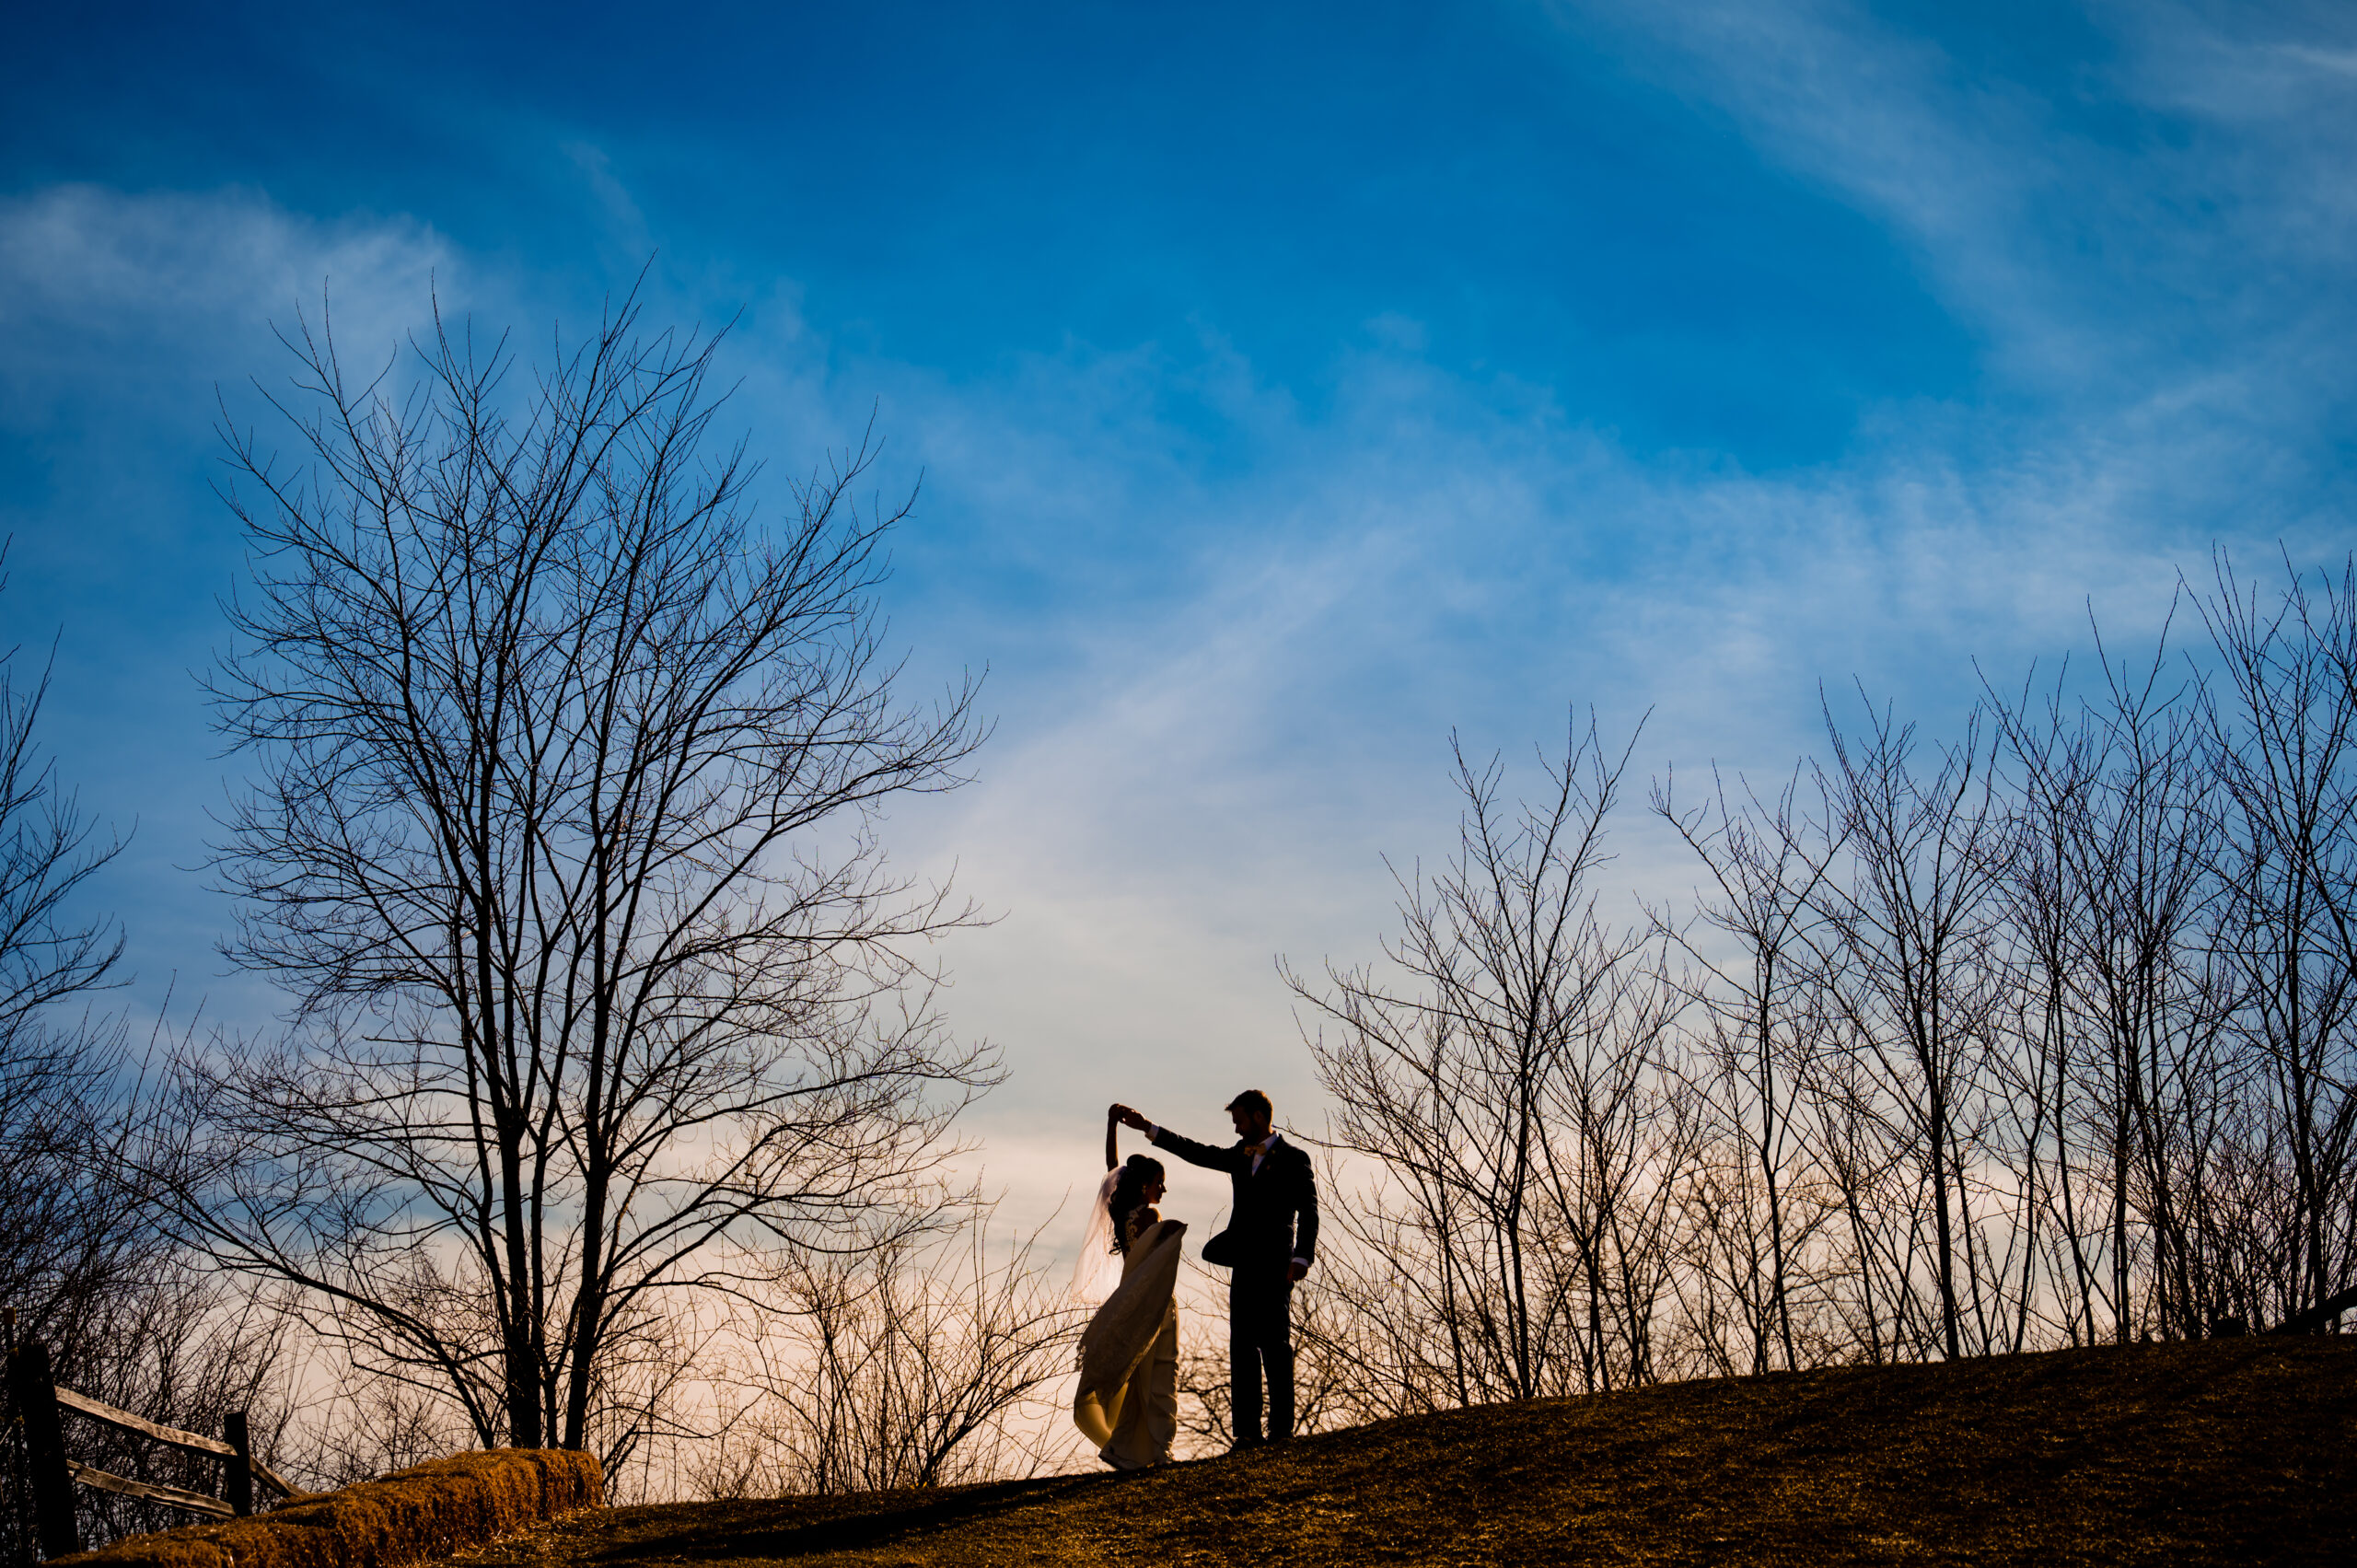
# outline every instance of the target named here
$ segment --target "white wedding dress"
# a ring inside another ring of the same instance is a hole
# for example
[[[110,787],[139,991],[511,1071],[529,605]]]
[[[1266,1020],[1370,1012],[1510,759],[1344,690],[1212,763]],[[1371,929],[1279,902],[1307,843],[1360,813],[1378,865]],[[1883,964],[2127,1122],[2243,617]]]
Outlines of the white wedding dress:
[[[1073,1411],[1075,1425],[1099,1447],[1099,1456],[1119,1469],[1135,1469],[1168,1463],[1176,1434],[1178,1322],[1173,1297],[1186,1225],[1165,1219],[1135,1229],[1122,1255],[1120,1283],[1095,1313],[1080,1342],[1080,1373]],[[1085,1291],[1097,1263],[1085,1246],[1074,1291]],[[1100,1225],[1091,1225],[1090,1244],[1098,1242]],[[1111,1185],[1110,1176],[1098,1202],[1101,1210]],[[1109,1235],[1109,1218],[1100,1229]]]

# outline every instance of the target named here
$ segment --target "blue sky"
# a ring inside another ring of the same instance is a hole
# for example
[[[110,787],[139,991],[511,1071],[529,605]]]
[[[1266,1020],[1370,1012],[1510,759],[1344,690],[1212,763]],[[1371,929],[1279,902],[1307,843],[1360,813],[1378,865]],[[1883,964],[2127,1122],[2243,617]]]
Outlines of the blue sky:
[[[283,375],[268,331],[329,289],[346,345],[390,345],[427,301],[527,331],[586,318],[651,254],[654,317],[739,324],[728,351],[738,421],[782,482],[877,418],[887,485],[924,484],[887,600],[918,688],[985,665],[999,729],[973,789],[895,818],[899,858],[958,878],[1002,920],[950,947],[955,1022],[1004,1045],[1015,1076],[974,1124],[1027,1192],[1088,1152],[1087,1111],[1116,1093],[1207,1128],[1233,1086],[1258,1080],[1315,1124],[1309,1072],[1271,959],[1369,958],[1389,922],[1385,868],[1447,843],[1446,736],[1522,757],[1584,702],[1621,730],[1652,709],[1639,765],[1781,770],[1814,742],[1818,685],[1859,679],[1937,728],[1970,696],[1973,658],[2000,672],[2084,645],[2087,600],[2122,634],[2146,630],[2214,543],[2315,560],[2349,547],[2357,238],[2357,15],[2341,6],[1757,4],[1194,6],[20,6],[0,84],[0,524],[15,535],[6,633],[38,647],[62,633],[51,740],[91,807],[137,834],[102,891],[132,934],[134,1004],[260,1025],[273,1001],[210,955],[226,910],[203,889],[204,816],[239,764],[215,757],[195,687],[241,557],[213,478],[216,386],[238,420],[259,414],[248,377]],[[1633,893],[1673,895],[1689,878],[1631,814],[1615,876]]]

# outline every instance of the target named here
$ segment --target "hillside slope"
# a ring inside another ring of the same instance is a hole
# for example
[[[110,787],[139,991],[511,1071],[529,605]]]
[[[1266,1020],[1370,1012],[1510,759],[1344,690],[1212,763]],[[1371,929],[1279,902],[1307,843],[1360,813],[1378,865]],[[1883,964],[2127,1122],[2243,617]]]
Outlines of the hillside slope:
[[[1875,1563],[2340,1563],[2357,1561],[2357,1339],[2260,1340],[2061,1353],[1929,1366],[1859,1368],[1672,1385],[1629,1393],[1403,1419],[1136,1476],[1088,1475],[935,1492],[619,1509],[552,1527],[470,1558],[482,1568],[600,1568],[607,1564],[1212,1564],[1790,1563],[1812,1568]]]

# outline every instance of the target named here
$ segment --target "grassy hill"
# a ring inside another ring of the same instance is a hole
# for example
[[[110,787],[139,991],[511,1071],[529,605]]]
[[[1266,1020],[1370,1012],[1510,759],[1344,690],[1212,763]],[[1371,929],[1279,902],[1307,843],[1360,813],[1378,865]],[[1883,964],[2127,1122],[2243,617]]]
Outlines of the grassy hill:
[[[2350,1563],[2357,1559],[2357,1339],[2257,1340],[2061,1353],[1929,1366],[1857,1368],[1682,1384],[1620,1394],[1404,1419],[1297,1441],[1291,1446],[1130,1476],[1097,1474],[922,1493],[617,1509],[552,1527],[479,1554],[481,1568],[589,1568],[608,1564],[1255,1564],[1786,1563],[1816,1568],[1870,1563]]]

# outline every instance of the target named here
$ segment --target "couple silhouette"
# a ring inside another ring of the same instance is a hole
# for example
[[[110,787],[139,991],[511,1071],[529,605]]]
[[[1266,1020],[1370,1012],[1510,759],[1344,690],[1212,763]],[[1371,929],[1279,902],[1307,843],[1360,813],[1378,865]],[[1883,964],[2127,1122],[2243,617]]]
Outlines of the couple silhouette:
[[[1226,1105],[1237,1139],[1228,1146],[1213,1146],[1184,1138],[1120,1103],[1109,1108],[1105,1149],[1107,1174],[1099,1188],[1075,1278],[1075,1293],[1092,1298],[1109,1278],[1109,1262],[1118,1258],[1120,1275],[1084,1332],[1073,1417],[1109,1464],[1124,1470],[1168,1463],[1176,1433],[1178,1326],[1175,1290],[1186,1225],[1160,1214],[1166,1172],[1160,1161],[1142,1153],[1120,1159],[1117,1138],[1123,1126],[1145,1132],[1149,1144],[1195,1166],[1228,1173],[1234,1189],[1228,1225],[1202,1247],[1202,1260],[1231,1271],[1228,1290],[1232,1425],[1235,1450],[1291,1438],[1294,1423],[1294,1360],[1290,1317],[1292,1289],[1314,1263],[1318,1220],[1316,1184],[1310,1156],[1274,1131],[1271,1101],[1260,1090],[1246,1090]]]

